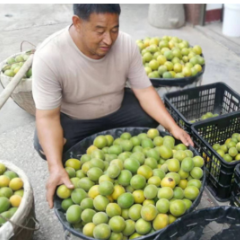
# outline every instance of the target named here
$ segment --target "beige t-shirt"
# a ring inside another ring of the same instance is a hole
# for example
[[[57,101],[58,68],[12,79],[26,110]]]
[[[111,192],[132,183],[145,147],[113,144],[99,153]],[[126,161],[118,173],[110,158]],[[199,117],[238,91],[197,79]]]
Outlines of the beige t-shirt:
[[[61,111],[71,117],[77,119],[92,119],[99,118],[117,111],[120,107],[123,99],[124,89],[127,79],[131,87],[137,89],[142,89],[151,86],[151,83],[145,72],[138,47],[128,34],[120,32],[116,41],[108,53],[102,59],[98,60],[92,59],[83,54],[77,47],[73,41],[69,33],[69,26],[49,37],[38,47],[34,57],[33,66],[33,96],[37,109],[48,110],[61,106]]]

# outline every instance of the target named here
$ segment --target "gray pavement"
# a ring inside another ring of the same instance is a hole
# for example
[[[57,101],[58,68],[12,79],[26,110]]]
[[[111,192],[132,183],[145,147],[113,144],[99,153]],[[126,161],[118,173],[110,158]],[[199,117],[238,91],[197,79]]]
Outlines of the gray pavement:
[[[37,217],[40,222],[41,228],[34,236],[34,240],[60,240],[64,239],[61,225],[58,221],[53,211],[49,209],[45,200],[45,184],[47,177],[47,163],[41,160],[33,149],[32,143],[33,133],[35,125],[35,119],[16,105],[10,98],[1,110],[0,115],[0,158],[11,161],[24,170],[29,177],[34,190]],[[206,69],[203,78],[204,84],[220,81],[226,83],[240,93],[240,83],[239,79],[240,71],[240,57],[232,49],[210,37],[201,30],[187,25],[180,29],[174,30],[158,29],[150,26],[147,19],[148,13],[148,5],[129,5],[123,4],[120,23],[120,29],[130,34],[135,40],[150,36],[150,37],[168,35],[176,36],[188,40],[191,45],[198,44],[202,46],[203,51],[206,61]],[[56,5],[49,4],[39,5],[27,5],[0,5],[0,61],[15,53],[19,52],[20,48],[20,43],[25,40],[37,45],[48,36],[56,31],[61,29],[71,23],[71,5],[66,5],[62,4]],[[26,44],[24,50],[31,48],[31,46]],[[0,92],[3,90],[0,86]]]

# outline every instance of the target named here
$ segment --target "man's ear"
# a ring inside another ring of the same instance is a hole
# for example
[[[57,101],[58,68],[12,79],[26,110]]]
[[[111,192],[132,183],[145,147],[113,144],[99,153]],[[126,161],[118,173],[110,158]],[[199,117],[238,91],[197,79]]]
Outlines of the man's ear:
[[[83,20],[78,17],[77,15],[73,15],[72,20],[72,22],[74,26],[77,31],[80,31]]]

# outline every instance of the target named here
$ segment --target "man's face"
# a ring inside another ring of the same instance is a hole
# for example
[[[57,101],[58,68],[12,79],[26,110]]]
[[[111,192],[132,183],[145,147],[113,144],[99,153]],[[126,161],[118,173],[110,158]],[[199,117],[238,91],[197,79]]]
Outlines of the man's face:
[[[112,46],[116,40],[118,36],[119,26],[119,15],[111,13],[104,13],[100,14],[92,13],[87,21],[81,20],[78,26],[78,32],[82,46],[84,47],[83,51],[89,58],[99,59],[105,56]]]

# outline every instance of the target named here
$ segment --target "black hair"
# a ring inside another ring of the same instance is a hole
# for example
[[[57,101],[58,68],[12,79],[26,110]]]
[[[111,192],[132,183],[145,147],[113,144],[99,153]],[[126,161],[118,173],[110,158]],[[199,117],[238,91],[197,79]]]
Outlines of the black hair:
[[[73,9],[74,15],[76,15],[80,18],[84,20],[89,20],[90,15],[93,13],[114,13],[120,15],[121,11],[120,6],[119,4],[73,4]]]

